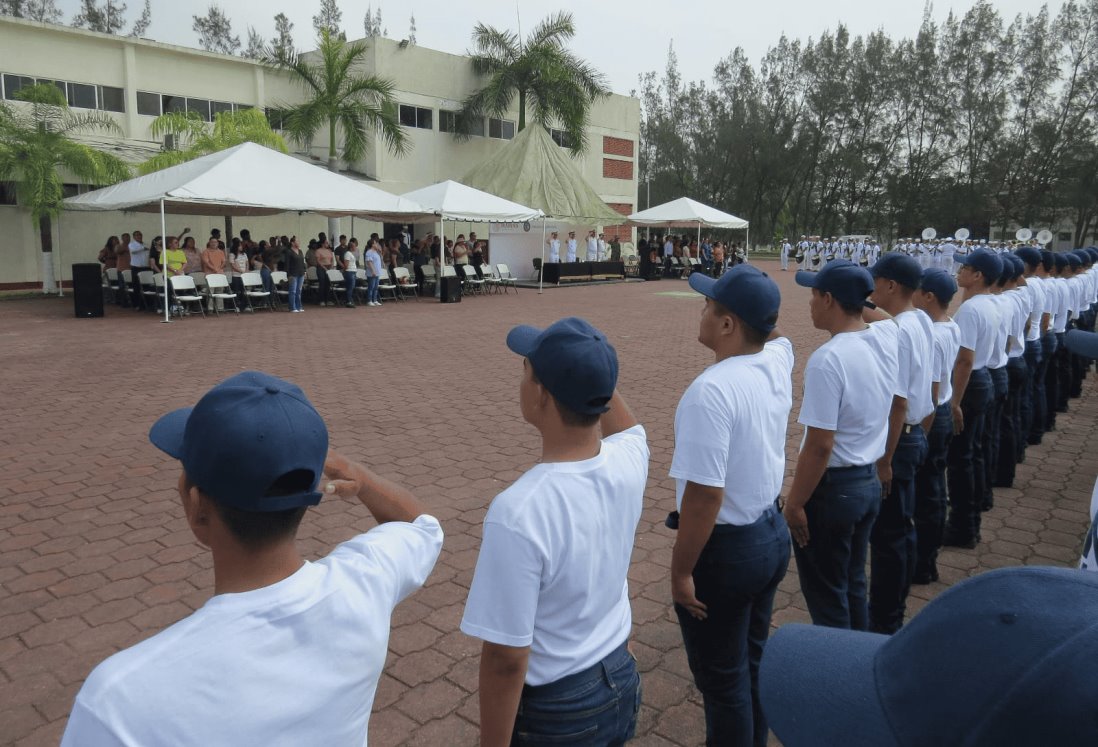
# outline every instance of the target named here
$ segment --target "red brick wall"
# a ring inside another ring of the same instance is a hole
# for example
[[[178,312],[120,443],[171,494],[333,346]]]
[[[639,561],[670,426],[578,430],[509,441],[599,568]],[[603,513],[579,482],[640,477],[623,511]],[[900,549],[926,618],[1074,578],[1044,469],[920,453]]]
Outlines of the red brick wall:
[[[611,155],[633,158],[634,154],[634,142],[631,140],[608,136],[604,136],[603,141],[603,153]]]
[[[616,235],[623,241],[632,241],[632,227],[628,225],[623,224],[619,225],[608,225],[603,227],[603,233],[608,241]],[[627,216],[634,212],[633,205],[624,203],[608,203],[609,207],[622,215]]]
[[[633,180],[633,162],[606,158],[603,158],[603,177],[612,179]]]

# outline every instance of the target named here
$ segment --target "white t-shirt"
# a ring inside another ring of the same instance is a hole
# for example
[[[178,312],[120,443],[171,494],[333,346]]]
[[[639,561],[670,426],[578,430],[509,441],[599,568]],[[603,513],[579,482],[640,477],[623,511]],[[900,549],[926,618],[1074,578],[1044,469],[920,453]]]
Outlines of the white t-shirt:
[[[947,318],[933,324],[934,340],[934,372],[933,381],[939,383],[937,406],[950,402],[952,395],[952,373],[960,346],[960,330],[952,319]]]
[[[346,272],[353,272],[357,271],[357,260],[355,254],[351,249],[347,249],[342,256],[343,261],[346,263]]]
[[[177,745],[366,745],[369,715],[387,651],[391,611],[399,602],[423,584],[439,556],[444,533],[435,518],[423,514],[412,523],[388,522],[344,543],[318,562],[305,562],[297,572],[282,581],[254,591],[215,595],[193,614],[156,635],[107,659],[92,672],[77,696],[62,743],[69,747]]]
[[[835,335],[812,354],[805,369],[803,399],[798,422],[806,426],[835,432],[834,446],[828,463],[828,467],[843,467],[873,464],[885,453],[889,414],[896,386],[897,358],[896,333],[883,333],[871,326],[865,330]],[[887,324],[898,330],[894,322],[888,319]]]
[[[998,315],[998,322],[993,331],[994,340],[987,364],[989,369],[997,369],[1007,365],[1007,344],[1014,309],[1010,300],[1002,292],[989,296],[995,305]]]
[[[1026,286],[1030,302],[1029,328],[1026,334],[1026,341],[1039,341],[1041,336],[1041,319],[1045,313],[1050,313],[1051,308],[1048,299],[1046,288],[1043,279],[1035,275],[1026,279]]]
[[[960,331],[960,346],[974,352],[973,371],[986,368],[991,357],[1000,324],[998,305],[990,294],[979,294],[964,301],[953,318]]]
[[[1005,292],[1002,296],[1009,301],[1009,341],[1008,360],[1024,356],[1026,335],[1025,328],[1032,307],[1031,296],[1025,291],[1024,286]]]
[[[792,372],[794,360],[792,345],[785,337],[767,343],[762,351],[753,355],[735,356],[711,365],[697,377],[682,396],[675,414],[675,449],[669,475],[676,479],[676,505],[681,510],[683,492],[687,482],[724,489],[724,499],[716,520],[718,524],[744,525],[753,523],[772,505],[780,492],[785,472],[785,447],[788,419],[792,404]]]
[[[1053,314],[1050,326],[1051,331],[1058,333],[1063,333],[1066,329],[1067,318],[1070,305],[1065,280],[1061,278],[1051,278],[1047,286],[1052,289],[1053,309]]]
[[[673,243],[669,240],[665,242],[663,249],[663,256],[668,257],[673,256]]]
[[[503,646],[530,647],[525,683],[535,686],[553,682],[598,663],[628,638],[632,624],[627,578],[637,525],[641,514],[650,452],[643,427],[639,425],[603,439],[600,455],[584,461],[537,464],[493,500],[485,517],[481,549],[460,628],[465,634]]]
[[[898,366],[900,380],[904,388],[904,396],[907,401],[907,413],[905,419],[906,424],[917,424],[933,412],[935,407],[932,396],[933,358],[934,342],[933,322],[923,310],[913,309],[899,314],[893,320],[899,325]]]
[[[380,277],[383,270],[383,263],[380,255],[375,249],[371,248],[366,251],[364,258],[364,263],[366,267],[368,277]]]

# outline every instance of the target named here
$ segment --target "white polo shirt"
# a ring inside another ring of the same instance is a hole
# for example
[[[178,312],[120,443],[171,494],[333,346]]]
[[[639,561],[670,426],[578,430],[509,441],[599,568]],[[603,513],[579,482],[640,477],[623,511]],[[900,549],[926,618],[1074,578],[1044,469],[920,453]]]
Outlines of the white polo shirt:
[[[834,445],[827,467],[844,467],[874,464],[885,452],[889,414],[896,387],[897,358],[896,333],[881,332],[871,325],[864,330],[835,335],[812,354],[804,371],[804,391],[798,422],[806,426],[835,432]],[[887,324],[898,330],[898,326],[889,319]]]
[[[1053,314],[1050,329],[1056,333],[1065,333],[1068,314],[1070,307],[1070,300],[1066,280],[1062,278],[1051,278],[1049,285],[1052,289],[1053,307]]]
[[[748,525],[759,519],[780,494],[785,470],[785,446],[789,413],[792,406],[793,347],[787,338],[778,338],[767,343],[759,353],[728,358],[705,369],[684,392],[675,414],[675,449],[669,475],[676,479],[676,505],[681,511],[683,494],[687,482],[724,489],[724,498],[716,520],[718,524]]]
[[[988,360],[988,369],[999,369],[1007,364],[1007,344],[1013,311],[1013,303],[1002,293],[990,295],[998,314],[998,322],[993,331],[994,341]]]
[[[546,684],[583,670],[602,660],[628,638],[632,626],[627,577],[647,476],[649,451],[642,425],[603,439],[600,454],[590,460],[537,464],[493,500],[485,517],[481,548],[461,625],[465,634],[507,647],[530,647],[525,683],[534,686]]]
[[[1008,360],[1024,356],[1026,335],[1025,326],[1032,308],[1030,297],[1023,286],[1006,292],[1001,295],[1009,302],[1008,307],[1010,314],[1008,336],[1009,341]]]
[[[987,368],[1000,324],[999,306],[990,294],[980,294],[964,301],[953,318],[960,331],[960,346],[974,352],[973,370]]]
[[[934,342],[934,355],[933,380],[939,384],[937,405],[949,403],[952,397],[952,373],[960,347],[960,331],[955,322],[949,317],[933,324]]]
[[[904,422],[911,425],[920,423],[935,410],[932,394],[933,358],[934,341],[933,322],[925,312],[918,308],[900,313],[893,320],[899,327],[898,350],[898,366],[900,381],[904,387],[904,396],[907,400],[907,412]]]
[[[1029,328],[1024,339],[1028,342],[1041,340],[1041,320],[1044,314],[1051,312],[1045,280],[1035,275],[1025,278],[1029,298],[1031,305],[1029,317]]]
[[[392,608],[425,582],[438,557],[444,536],[437,520],[424,514],[411,523],[390,521],[344,543],[318,562],[305,562],[297,572],[280,582],[252,591],[215,595],[194,613],[152,637],[107,659],[92,672],[77,696],[62,742],[67,747],[186,745],[366,745],[369,715],[387,652]]]

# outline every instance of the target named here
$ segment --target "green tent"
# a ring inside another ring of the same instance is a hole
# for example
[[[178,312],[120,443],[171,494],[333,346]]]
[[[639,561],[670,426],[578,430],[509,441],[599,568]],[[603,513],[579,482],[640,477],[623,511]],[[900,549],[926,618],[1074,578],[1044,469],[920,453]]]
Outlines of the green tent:
[[[466,174],[460,181],[466,185],[533,208],[539,208],[549,217],[573,224],[594,224],[613,225],[624,223],[627,218],[609,207],[585,181],[578,168],[540,125],[528,124],[510,143]]]

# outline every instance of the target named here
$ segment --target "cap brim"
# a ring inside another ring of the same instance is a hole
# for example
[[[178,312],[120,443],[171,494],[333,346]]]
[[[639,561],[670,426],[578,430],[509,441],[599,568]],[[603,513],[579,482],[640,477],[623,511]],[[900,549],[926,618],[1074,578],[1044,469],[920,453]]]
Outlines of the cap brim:
[[[507,336],[506,341],[508,348],[513,352],[519,355],[526,357],[533,351],[537,340],[543,331],[529,325],[521,325],[511,329]]]
[[[817,272],[811,272],[803,270],[798,270],[795,276],[795,280],[798,285],[805,287],[812,288],[816,287],[816,279],[819,273]]]
[[[1064,339],[1066,347],[1072,352],[1083,357],[1088,358],[1098,359],[1098,333],[1084,331],[1082,330],[1069,330],[1066,334]]]
[[[889,640],[888,636],[820,626],[790,624],[782,627],[769,639],[764,650],[759,675],[759,694],[769,726],[783,743],[790,746],[839,744],[884,747],[897,744],[880,702],[875,675],[874,658],[881,646]]]
[[[688,282],[690,287],[694,290],[710,298],[715,298],[713,290],[717,280],[702,273],[695,272],[688,275]]]
[[[154,423],[149,433],[150,442],[155,446],[174,458],[180,459],[182,454],[184,435],[187,423],[193,408],[189,407],[171,412],[163,416]]]

